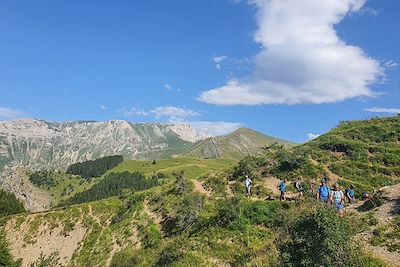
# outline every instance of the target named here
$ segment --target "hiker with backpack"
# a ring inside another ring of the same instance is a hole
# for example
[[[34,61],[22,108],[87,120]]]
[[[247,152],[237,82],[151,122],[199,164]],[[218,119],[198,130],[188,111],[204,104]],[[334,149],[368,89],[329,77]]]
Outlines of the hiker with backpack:
[[[297,178],[296,182],[295,180],[295,187],[298,193],[297,197],[300,198],[303,194],[304,190],[301,179],[300,178]]]
[[[331,200],[334,205],[335,205],[339,212],[340,217],[343,217],[344,213],[344,207],[345,209],[344,201],[345,197],[343,191],[341,190],[340,189],[338,184],[335,184],[331,196]]]
[[[249,196],[251,195],[251,191],[252,181],[248,176],[247,174],[246,177],[246,178],[244,182],[246,189],[246,195]]]
[[[317,190],[317,200],[324,201],[322,202],[328,203],[328,202],[330,199],[330,194],[331,190],[327,183],[325,179],[323,179],[322,178],[321,183]]]
[[[377,206],[373,198],[373,194],[372,194],[368,192],[364,192],[362,196],[363,200],[365,200],[365,202],[369,202],[367,201],[371,202],[371,204],[375,207]]]
[[[346,191],[346,197],[350,203],[354,203],[355,201],[355,196],[354,187],[352,184]]]
[[[278,186],[278,190],[280,191],[280,201],[285,200],[286,200],[286,186],[287,180],[285,177],[280,183]]]

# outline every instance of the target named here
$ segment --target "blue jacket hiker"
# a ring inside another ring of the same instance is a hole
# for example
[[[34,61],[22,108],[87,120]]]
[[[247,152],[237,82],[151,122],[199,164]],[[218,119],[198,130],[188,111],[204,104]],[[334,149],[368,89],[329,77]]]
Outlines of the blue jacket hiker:
[[[283,201],[281,200],[286,200],[286,184],[287,180],[285,177],[280,183],[278,187],[278,188],[280,192],[280,200]]]
[[[355,194],[353,185],[351,185],[350,188],[347,189],[346,196],[348,200],[350,203],[354,203],[355,201]]]
[[[317,192],[317,199],[325,202],[326,204],[329,200],[331,191],[330,187],[326,184],[326,180],[324,179],[322,180],[321,181],[321,185],[318,187]]]

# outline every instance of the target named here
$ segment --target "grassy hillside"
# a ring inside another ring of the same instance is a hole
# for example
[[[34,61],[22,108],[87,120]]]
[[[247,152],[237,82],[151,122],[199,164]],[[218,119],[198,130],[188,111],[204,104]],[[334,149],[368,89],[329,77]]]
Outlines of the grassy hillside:
[[[292,143],[276,138],[268,136],[247,128],[241,128],[230,134],[225,136],[212,137],[199,142],[189,151],[183,154],[182,156],[205,158],[228,158],[239,159],[246,155],[259,153],[261,147],[277,143],[285,146],[292,145]]]
[[[118,172],[116,173],[129,172],[131,173],[138,172],[145,174],[148,178],[159,173],[170,176],[172,173],[184,171],[186,176],[190,178],[198,178],[210,172],[221,171],[229,168],[237,161],[230,159],[211,159],[207,160],[203,159],[176,158],[176,159],[155,160],[155,165],[153,160],[142,161],[130,160],[126,160],[118,166],[110,170],[105,174],[100,177],[90,179],[86,179],[77,175],[68,174],[62,171],[50,171],[34,172],[28,173],[29,177],[36,173],[40,178],[33,184],[48,193],[52,199],[52,205],[56,207],[59,203],[63,203],[78,194],[88,190],[100,182],[111,173]]]
[[[262,201],[237,197],[218,198],[199,193],[189,179],[183,182],[178,179],[171,179],[165,185],[139,193],[127,193],[119,197],[69,207],[45,213],[17,215],[11,218],[5,226],[8,239],[16,241],[9,245],[14,258],[22,258],[23,265],[34,261],[38,264],[46,260],[53,261],[70,266],[244,266],[287,266],[298,261],[298,256],[303,257],[305,262],[309,260],[318,265],[335,266],[339,259],[345,259],[344,266],[385,266],[382,262],[367,256],[350,241],[359,226],[359,221],[342,221],[332,207],[326,207],[313,202],[291,203],[282,203],[278,201]],[[302,255],[302,243],[296,243],[295,237],[309,237],[314,225],[320,225],[320,232],[314,233],[311,241],[320,244]],[[295,251],[289,250],[295,244],[300,248]],[[311,225],[311,229],[301,226],[307,224]],[[44,252],[44,257],[40,258],[40,252]],[[320,243],[319,239],[329,241]],[[330,223],[321,224],[324,220]]]
[[[189,178],[197,178],[202,176],[210,172],[214,171],[218,171],[226,169],[232,166],[232,165],[238,161],[231,159],[207,159],[185,158],[176,158],[172,159],[158,160],[139,161],[135,161],[129,160],[125,161],[120,165],[113,169],[109,171],[109,173],[114,172],[141,172],[148,176],[152,176],[153,174],[160,173],[171,174],[177,172],[184,171],[186,176]]]
[[[278,146],[271,146],[265,149],[263,156],[243,158],[233,173],[234,179],[242,179],[243,172],[250,172],[255,179],[262,179],[262,177],[274,176],[280,178],[286,177],[293,180],[299,177],[306,181],[313,180],[317,183],[324,177],[328,178],[331,184],[337,182],[345,186],[354,185],[359,195],[364,191],[373,191],[383,186],[397,184],[400,180],[400,116],[396,117],[374,119],[363,121],[342,122],[338,127],[310,142],[290,148],[285,148]]]
[[[61,202],[66,200],[72,197],[78,193],[82,192],[89,189],[94,185],[103,179],[103,177],[94,178],[90,180],[88,180],[76,175],[72,175],[61,171],[45,171],[37,173],[46,173],[45,178],[42,184],[33,184],[48,193],[52,199],[52,205],[55,206]],[[52,182],[46,182],[46,180],[51,180]],[[28,175],[32,176],[33,172]]]

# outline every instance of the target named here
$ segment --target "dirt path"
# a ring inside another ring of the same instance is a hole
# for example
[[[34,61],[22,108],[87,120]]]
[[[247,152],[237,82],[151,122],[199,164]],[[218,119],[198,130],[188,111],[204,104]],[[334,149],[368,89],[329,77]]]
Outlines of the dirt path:
[[[232,190],[231,186],[235,184],[235,181],[228,181],[227,186],[227,188],[226,192],[227,190],[227,195],[230,197],[234,196],[233,190]]]
[[[161,233],[162,233],[162,221],[163,221],[162,217],[157,214],[150,209],[149,204],[147,198],[144,202],[144,208],[143,208],[146,214],[154,221],[158,228]]]
[[[88,215],[97,223],[101,226],[102,226],[102,224],[100,218],[98,216],[94,215],[93,210],[91,205],[88,206],[89,210]]]
[[[331,171],[327,165],[322,166],[327,174],[329,181],[330,186],[332,186],[336,184],[339,180],[343,179],[343,178],[335,174]]]
[[[278,196],[280,196],[280,192],[278,188],[280,181],[278,178],[270,176],[270,177],[263,178],[263,185],[273,193],[273,195]],[[286,192],[286,196],[287,200],[293,200],[297,198],[298,197],[297,193],[292,193]]]
[[[356,238],[358,240],[362,243],[368,252],[381,259],[385,261],[391,266],[400,266],[400,252],[391,252],[384,246],[374,246],[369,243],[369,241],[373,235],[373,232],[377,227],[385,225],[392,222],[395,217],[400,211],[400,184],[396,184],[398,185],[384,187],[380,189],[378,193],[380,197],[386,200],[386,202],[380,206],[374,209],[376,216],[379,220],[378,225],[372,227],[368,230],[357,235]],[[348,207],[347,211],[357,212],[357,208],[363,204],[363,202],[359,202]]]
[[[337,175],[331,171],[327,165],[319,163],[319,162],[312,158],[311,159],[310,158],[311,162],[314,166],[322,165],[324,170],[325,171],[327,176],[329,179],[329,185],[332,186],[337,183],[338,183],[339,180],[343,179],[343,178]]]
[[[374,246],[369,243],[369,240],[372,236],[372,230],[369,230],[371,231],[361,233],[356,236],[356,239],[360,241],[363,245],[367,252],[371,253],[375,257],[383,260],[390,266],[396,267],[400,266],[400,253],[396,252],[390,252],[386,247],[380,246]]]
[[[204,194],[208,196],[211,196],[211,192],[205,189],[202,182],[194,179],[190,180],[192,181],[195,187],[195,191],[199,192],[200,193]]]
[[[278,190],[278,186],[280,182],[280,180],[275,177],[270,176],[272,177],[267,177],[262,179],[263,181],[263,185],[271,191],[275,195],[280,195],[280,191]]]

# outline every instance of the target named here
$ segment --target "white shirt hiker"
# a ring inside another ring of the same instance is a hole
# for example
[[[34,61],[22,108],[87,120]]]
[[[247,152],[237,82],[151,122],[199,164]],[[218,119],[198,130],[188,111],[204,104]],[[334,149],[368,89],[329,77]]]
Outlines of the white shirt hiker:
[[[251,179],[247,177],[245,181],[245,186],[248,187],[252,184],[252,183]]]

